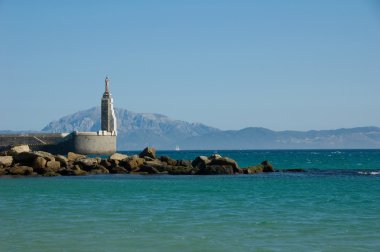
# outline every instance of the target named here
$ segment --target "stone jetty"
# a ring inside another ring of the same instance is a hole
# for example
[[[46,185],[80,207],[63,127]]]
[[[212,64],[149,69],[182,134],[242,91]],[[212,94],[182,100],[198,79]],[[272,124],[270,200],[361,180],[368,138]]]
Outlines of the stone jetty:
[[[175,160],[167,156],[162,156],[158,157],[154,148],[147,147],[138,155],[129,156],[124,154],[116,153],[107,158],[91,157],[70,152],[66,156],[60,155],[54,155],[50,153],[41,151],[33,151],[26,145],[13,147],[8,151],[0,153],[0,176],[61,176],[78,176],[96,174],[159,174],[182,175],[221,175],[244,174],[252,174],[266,172],[275,172],[273,167],[267,160],[258,165],[245,168],[240,168],[235,160],[215,154],[209,157],[200,156],[192,160]]]

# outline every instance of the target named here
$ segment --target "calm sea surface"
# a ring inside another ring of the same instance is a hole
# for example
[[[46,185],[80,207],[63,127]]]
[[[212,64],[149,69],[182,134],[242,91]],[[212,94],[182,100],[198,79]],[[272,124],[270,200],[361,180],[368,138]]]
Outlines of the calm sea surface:
[[[123,175],[41,178],[0,178],[0,251],[380,251],[380,150],[316,150],[312,151],[222,151],[218,153],[236,159],[241,167],[256,164],[268,159],[276,168],[307,168],[307,173],[282,173],[251,175],[213,176]],[[199,155],[211,155],[214,151],[181,151],[177,152],[160,152],[159,155],[168,155],[178,159],[192,159]]]

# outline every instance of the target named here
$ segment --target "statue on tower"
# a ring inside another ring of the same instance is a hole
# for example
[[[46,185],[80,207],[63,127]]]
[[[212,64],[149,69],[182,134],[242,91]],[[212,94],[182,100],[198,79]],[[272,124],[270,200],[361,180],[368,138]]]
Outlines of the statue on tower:
[[[109,80],[108,76],[106,76],[105,81],[105,91],[102,97],[101,104],[101,131],[109,132],[113,135],[117,135],[117,129],[116,118],[114,109],[113,104],[113,99],[110,92],[109,91]]]

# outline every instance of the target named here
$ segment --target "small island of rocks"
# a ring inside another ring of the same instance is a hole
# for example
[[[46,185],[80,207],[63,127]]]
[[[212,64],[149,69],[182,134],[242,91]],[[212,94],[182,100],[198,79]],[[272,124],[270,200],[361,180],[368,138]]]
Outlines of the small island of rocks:
[[[48,152],[40,151],[32,151],[28,145],[13,146],[11,149],[0,153],[0,176],[78,176],[98,174],[139,174],[143,175],[154,174],[185,175],[219,175],[250,174],[276,172],[272,165],[268,161],[264,161],[260,164],[244,168],[240,168],[235,160],[216,154],[209,157],[200,156],[192,160],[175,160],[167,156],[156,156],[156,150],[151,147],[147,147],[138,155],[129,156],[124,154],[116,153],[107,158],[95,157],[90,157],[83,155],[70,152],[66,155],[54,155]],[[294,169],[292,170],[280,170],[291,172],[302,172],[302,169]]]

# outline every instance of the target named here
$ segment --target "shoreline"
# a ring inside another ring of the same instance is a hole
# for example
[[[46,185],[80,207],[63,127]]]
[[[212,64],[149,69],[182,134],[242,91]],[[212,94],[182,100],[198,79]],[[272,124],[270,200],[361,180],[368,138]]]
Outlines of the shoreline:
[[[32,151],[27,144],[13,147],[6,151],[0,152],[0,176],[78,176],[102,174],[137,174],[144,175],[157,174],[180,175],[223,175],[246,174],[252,174],[276,172],[269,161],[264,161],[259,164],[243,168],[240,168],[236,161],[228,157],[223,157],[218,154],[214,154],[208,157],[204,156],[199,156],[192,160],[175,160],[168,156],[157,156],[155,148],[147,147],[137,155],[128,156],[120,153],[116,153],[106,158],[99,157],[87,156],[70,152],[66,155],[53,155],[52,153],[41,151]],[[306,170],[300,169],[287,169],[282,172],[303,172]]]

